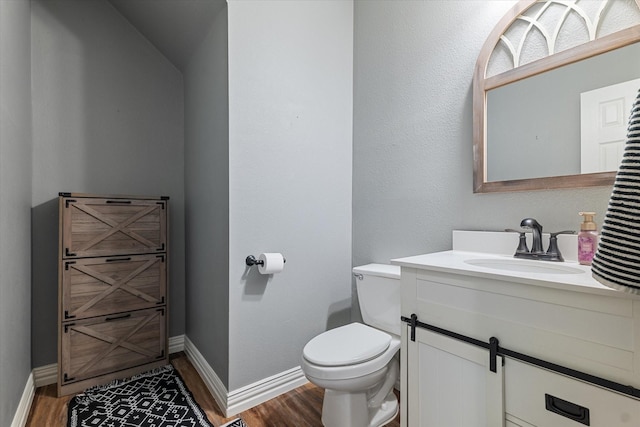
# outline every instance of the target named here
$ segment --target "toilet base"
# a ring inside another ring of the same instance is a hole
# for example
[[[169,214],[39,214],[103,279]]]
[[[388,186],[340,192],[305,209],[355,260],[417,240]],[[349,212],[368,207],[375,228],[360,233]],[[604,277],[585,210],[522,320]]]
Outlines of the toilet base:
[[[372,415],[369,425],[369,427],[380,427],[385,425],[391,422],[395,418],[399,411],[399,404],[397,399],[392,389],[378,409]]]
[[[324,395],[322,415],[322,422],[325,427],[381,427],[392,421],[398,413],[399,407],[398,401],[392,389],[387,395],[381,405],[376,408],[369,408],[367,404],[368,397],[366,392],[358,393],[337,391],[326,389]]]

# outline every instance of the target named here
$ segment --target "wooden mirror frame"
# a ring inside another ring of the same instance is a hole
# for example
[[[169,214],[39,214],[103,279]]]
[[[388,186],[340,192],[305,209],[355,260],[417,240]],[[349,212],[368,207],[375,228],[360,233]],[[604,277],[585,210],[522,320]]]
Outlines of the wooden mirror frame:
[[[487,39],[481,50],[475,66],[473,80],[473,193],[482,193],[570,188],[613,185],[616,172],[606,172],[537,178],[497,181],[487,182],[486,149],[486,132],[487,92],[493,89],[610,51],[632,44],[640,40],[640,24],[628,28],[560,52],[552,54],[540,59],[487,78],[486,71],[490,58],[502,35],[521,14],[539,0],[521,0],[500,20]],[[636,3],[640,9],[640,0],[636,0]]]

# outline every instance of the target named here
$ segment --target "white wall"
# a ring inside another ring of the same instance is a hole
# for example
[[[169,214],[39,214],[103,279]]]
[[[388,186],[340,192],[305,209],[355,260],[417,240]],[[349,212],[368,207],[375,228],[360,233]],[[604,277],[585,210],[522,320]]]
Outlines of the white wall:
[[[300,365],[302,348],[310,338],[328,328],[348,322],[351,302],[351,225],[353,6],[352,1],[229,1],[229,3],[229,286],[229,391]],[[259,275],[255,268],[247,270],[244,260],[247,255],[281,251],[287,260],[284,272],[270,277]]]
[[[187,64],[184,75],[185,93],[185,131],[186,263],[186,334],[205,358],[224,384],[228,384],[229,341],[229,133],[227,35],[227,10],[226,5],[213,19],[208,34],[196,49]]]
[[[32,0],[32,4],[33,172],[33,271],[32,340],[33,367],[57,362],[57,316],[57,196],[59,191],[108,194],[170,195],[170,288],[169,335],[184,334],[184,166],[183,86],[181,74],[105,0]]]
[[[578,211],[594,210],[602,220],[608,201],[611,187],[583,189],[494,194],[472,194],[472,80],[473,68],[481,46],[496,23],[515,2],[511,1],[485,1],[447,0],[394,2],[361,0],[356,2],[355,14],[354,171],[354,265],[375,261],[384,263],[391,258],[451,249],[451,229],[496,230],[517,227],[522,219],[530,216],[538,219],[548,232],[579,228]],[[525,151],[519,161],[528,161]]]
[[[30,275],[30,236],[31,151],[32,137],[31,131],[30,74],[30,24],[28,0],[1,0],[0,5],[0,425],[5,426],[11,425],[19,401],[31,370],[30,351],[30,300],[31,296]]]

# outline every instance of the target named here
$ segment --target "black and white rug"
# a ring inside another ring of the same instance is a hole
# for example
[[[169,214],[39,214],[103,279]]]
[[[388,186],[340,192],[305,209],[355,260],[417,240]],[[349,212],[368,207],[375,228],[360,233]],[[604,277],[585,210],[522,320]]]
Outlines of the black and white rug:
[[[238,418],[228,422],[221,426],[219,427],[247,427],[247,426],[242,419]]]
[[[76,396],[69,403],[67,427],[213,427],[178,374],[170,364],[163,367],[123,380],[117,381],[107,385],[94,387]],[[240,419],[231,422],[241,421],[237,426],[246,427]],[[235,424],[228,424],[235,427]]]

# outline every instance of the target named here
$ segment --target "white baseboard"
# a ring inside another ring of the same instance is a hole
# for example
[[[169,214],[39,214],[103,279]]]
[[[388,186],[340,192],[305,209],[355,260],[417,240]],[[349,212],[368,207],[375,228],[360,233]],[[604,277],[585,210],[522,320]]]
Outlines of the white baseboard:
[[[33,369],[32,374],[33,372],[35,386],[36,388],[48,385],[57,383],[57,363],[51,364],[39,367]]]
[[[301,369],[300,366],[291,369],[230,392],[228,398],[227,416],[231,416],[237,414],[260,404],[305,384],[308,382]]]
[[[228,392],[225,386],[220,379],[195,346],[186,336],[184,342],[184,351],[200,375],[226,417],[230,417],[260,404],[307,383],[306,379],[299,366],[232,391]]]
[[[227,397],[228,393],[226,387],[193,343],[185,336],[184,345],[184,351],[196,370],[211,393],[219,407],[225,414],[228,418],[226,407],[227,409]]]
[[[29,413],[31,406],[35,393],[35,389],[34,376],[33,372],[28,375],[26,384],[11,425],[11,427],[25,427]]]
[[[168,348],[169,354],[171,354],[179,352],[184,351],[185,336],[184,334],[176,336],[170,337],[169,336],[168,344]]]

